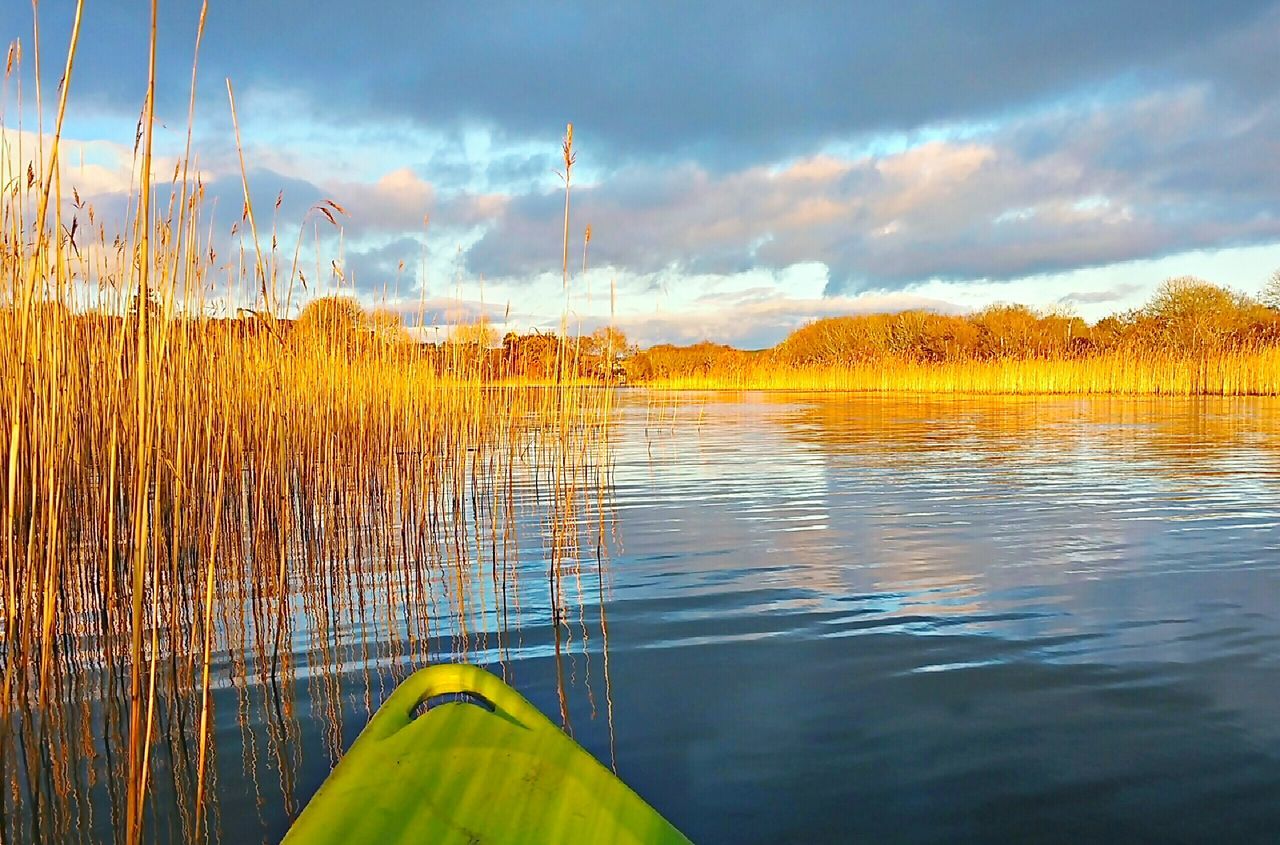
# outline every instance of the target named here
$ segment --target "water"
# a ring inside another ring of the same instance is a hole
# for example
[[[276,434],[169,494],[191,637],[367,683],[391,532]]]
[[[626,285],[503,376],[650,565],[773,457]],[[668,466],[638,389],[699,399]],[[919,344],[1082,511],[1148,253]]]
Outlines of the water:
[[[1274,400],[914,399],[782,394],[626,394],[616,409],[611,472],[601,514],[585,507],[578,521],[605,526],[607,556],[597,563],[589,529],[579,545],[568,618],[557,650],[545,576],[549,525],[535,480],[522,481],[513,554],[520,572],[504,630],[499,612],[477,614],[464,639],[442,596],[432,658],[486,662],[555,719],[564,707],[573,735],[697,842],[956,841],[1274,841],[1280,824],[1280,402]],[[217,828],[226,841],[276,840],[411,661],[387,646],[381,611],[334,614],[336,629],[321,636],[298,610],[294,632],[295,676],[281,682],[216,688]],[[179,829],[159,775],[149,830],[162,837]],[[107,836],[107,778],[92,786],[96,813],[85,828]],[[321,640],[334,652],[331,663],[313,659]]]
[[[642,437],[643,412],[627,414],[615,477],[626,551],[615,562],[610,624],[620,772],[696,841],[840,841],[862,836],[895,841],[1274,841],[1280,822],[1280,421],[1275,401],[1131,401],[1098,399],[934,400],[715,395],[689,398]]]

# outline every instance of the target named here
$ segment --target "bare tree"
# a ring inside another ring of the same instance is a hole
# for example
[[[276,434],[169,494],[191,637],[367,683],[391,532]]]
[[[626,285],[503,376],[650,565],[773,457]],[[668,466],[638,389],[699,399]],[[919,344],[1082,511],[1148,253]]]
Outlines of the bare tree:
[[[1260,301],[1265,305],[1271,309],[1280,310],[1280,268],[1273,272],[1263,290],[1260,297]]]

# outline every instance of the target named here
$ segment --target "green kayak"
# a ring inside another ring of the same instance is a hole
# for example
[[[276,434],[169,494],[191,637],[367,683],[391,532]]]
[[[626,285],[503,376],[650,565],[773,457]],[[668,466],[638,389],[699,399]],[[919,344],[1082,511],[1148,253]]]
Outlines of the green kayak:
[[[473,665],[440,665],[415,672],[391,694],[301,814],[283,841],[289,845],[320,843],[571,843],[575,842],[688,843],[687,838],[503,680]],[[421,708],[444,695],[465,698]]]

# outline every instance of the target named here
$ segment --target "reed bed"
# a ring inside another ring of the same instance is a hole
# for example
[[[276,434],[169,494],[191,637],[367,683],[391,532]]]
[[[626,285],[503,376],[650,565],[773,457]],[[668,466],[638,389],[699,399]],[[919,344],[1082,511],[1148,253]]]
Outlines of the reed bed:
[[[1040,358],[926,362],[884,361],[822,366],[782,366],[769,362],[707,371],[658,376],[639,381],[646,387],[658,390],[789,390],[888,393],[1170,395],[1175,396],[1212,395],[1227,396],[1280,395],[1280,347],[1220,352],[1193,355],[1140,356],[1127,353],[1112,353],[1079,358],[1054,359]]]
[[[1164,281],[1144,306],[1090,323],[1063,311],[1038,311],[1019,305],[997,305],[963,316],[921,311],[825,318],[796,329],[774,348],[748,352],[708,342],[685,347],[660,345],[638,353],[627,363],[631,381],[657,388],[785,389],[996,394],[1280,395],[1280,296],[1264,295],[1264,302],[1191,276]]]
[[[26,152],[0,119],[0,142],[18,154],[0,157],[0,426],[5,438],[4,538],[0,632],[0,841],[218,839],[217,785],[219,734],[238,722],[245,777],[275,779],[273,798],[294,814],[301,723],[291,691],[303,682],[332,760],[341,754],[351,688],[343,674],[364,674],[362,710],[374,708],[381,686],[430,661],[480,655],[499,662],[511,654],[523,603],[535,600],[551,606],[555,657],[608,633],[603,608],[608,538],[609,380],[578,378],[566,351],[553,378],[507,369],[498,379],[483,353],[460,345],[433,353],[358,320],[343,329],[284,319],[299,279],[294,257],[255,216],[248,186],[235,238],[214,237],[189,149],[167,182],[157,183],[152,156],[155,33],[153,4],[151,80],[143,112],[129,220],[116,235],[75,194],[58,156],[79,27],[78,8],[53,130]],[[258,291],[249,308],[230,320],[213,317],[239,291]],[[540,540],[532,568],[520,535],[531,526]],[[332,201],[315,213],[333,221],[343,210]],[[255,739],[254,720],[267,723],[266,748]],[[217,712],[215,700],[229,695],[235,712]],[[571,728],[562,685],[562,720]]]

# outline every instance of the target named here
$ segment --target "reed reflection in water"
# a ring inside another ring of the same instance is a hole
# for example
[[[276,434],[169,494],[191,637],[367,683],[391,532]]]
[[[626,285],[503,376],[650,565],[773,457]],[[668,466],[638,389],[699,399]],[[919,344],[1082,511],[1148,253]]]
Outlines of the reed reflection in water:
[[[706,393],[667,397],[622,409],[616,433],[615,493],[627,546],[614,561],[615,591],[609,610],[620,771],[696,841],[773,842],[783,841],[1272,841],[1280,819],[1280,724],[1273,718],[1280,688],[1280,408],[1275,400],[1135,400],[1100,398],[892,398],[840,395]]]
[[[512,661],[545,655],[560,675],[548,712],[572,732],[575,718],[609,720],[609,671],[595,643],[608,635],[603,602],[611,519],[607,495],[609,391],[587,387],[544,390],[459,384],[457,403],[486,404],[487,412],[380,428],[383,450],[329,451],[355,461],[324,460],[329,435],[317,428],[315,444],[299,435],[291,453],[261,448],[252,432],[234,431],[226,439],[239,446],[208,500],[222,503],[211,523],[224,534],[204,580],[206,537],[195,547],[175,525],[184,509],[157,505],[156,564],[143,583],[149,625],[143,634],[145,728],[131,726],[129,631],[120,623],[128,608],[98,576],[112,561],[88,520],[84,543],[63,564],[66,582],[55,618],[60,633],[46,680],[36,662],[8,667],[17,684],[3,739],[3,842],[125,839],[130,808],[129,758],[140,744],[146,776],[141,828],[150,841],[276,841],[384,697],[411,670],[439,661],[479,661],[519,683]],[[213,646],[208,682],[213,719],[206,732],[201,660],[205,629]],[[372,434],[354,419],[344,434]],[[68,496],[100,494],[68,484]]]
[[[901,398],[792,394],[650,394],[627,390],[611,402],[609,434],[562,451],[558,434],[535,435],[460,497],[447,496],[432,530],[440,551],[417,558],[399,536],[412,525],[372,487],[349,499],[346,547],[292,559],[283,635],[228,578],[217,652],[211,834],[228,841],[276,840],[399,677],[426,661],[470,659],[500,672],[697,842],[842,841],[857,837],[912,841],[1269,841],[1280,824],[1280,728],[1273,715],[1280,693],[1280,402],[1271,399]],[[39,792],[37,829],[50,839],[106,838],[115,820],[121,686],[85,641],[59,707],[23,716],[19,762],[43,754],[43,769],[20,764],[6,803],[11,839],[31,791]],[[190,832],[192,701],[160,697],[147,835],[178,839]]]

